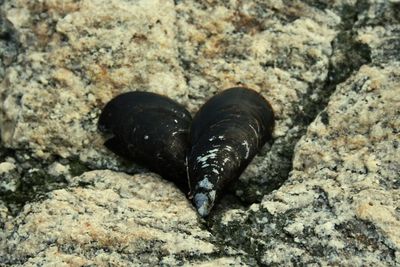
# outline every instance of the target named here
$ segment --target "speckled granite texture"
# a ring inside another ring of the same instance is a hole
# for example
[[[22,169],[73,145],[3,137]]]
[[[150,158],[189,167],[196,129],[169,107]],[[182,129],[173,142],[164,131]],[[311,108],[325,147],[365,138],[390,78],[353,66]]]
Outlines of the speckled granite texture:
[[[276,1],[195,1],[191,0],[35,1],[10,0],[0,2],[0,265],[100,265],[110,262],[116,265],[145,264],[224,266],[250,265],[358,265],[390,266],[400,265],[400,132],[400,3],[394,0]],[[96,129],[97,116],[105,103],[117,94],[132,90],[143,90],[165,94],[186,106],[193,114],[214,93],[236,85],[248,86],[258,91],[270,101],[277,116],[273,141],[266,145],[207,221],[200,220],[184,196],[171,185],[137,165],[114,156],[102,146],[103,139]]]
[[[222,214],[214,224],[214,231],[230,244],[235,244],[240,247],[252,247],[261,263],[268,265],[273,264],[289,265],[294,262],[306,264],[357,266],[394,266],[400,263],[400,182],[399,178],[400,160],[399,146],[400,112],[400,72],[398,64],[381,67],[363,66],[360,71],[338,87],[327,107],[308,128],[306,135],[299,141],[296,147],[292,173],[283,186],[265,197],[260,204],[254,204],[247,210],[230,210]]]
[[[85,266],[93,264],[97,266],[109,262],[117,266],[166,264],[174,266],[184,263],[195,264],[212,260],[219,261],[224,265],[229,264],[240,265],[241,261],[232,248],[223,246],[223,253],[217,246],[211,243],[213,237],[196,219],[196,213],[183,194],[170,183],[161,180],[155,175],[138,175],[134,176],[108,171],[93,171],[72,179],[69,189],[54,190],[49,194],[47,199],[25,206],[19,216],[5,225],[7,244],[2,256],[5,262],[21,263],[25,262],[29,265],[44,264]]]

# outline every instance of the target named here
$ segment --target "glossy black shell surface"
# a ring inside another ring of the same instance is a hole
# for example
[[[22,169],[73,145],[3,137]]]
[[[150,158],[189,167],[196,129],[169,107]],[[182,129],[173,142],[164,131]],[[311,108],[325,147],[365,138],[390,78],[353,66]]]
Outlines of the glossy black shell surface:
[[[188,135],[190,126],[192,121],[190,113],[182,106],[176,102],[164,96],[149,92],[134,91],[119,95],[106,104],[100,116],[98,123],[98,129],[105,134],[109,134],[112,137],[106,141],[104,145],[109,149],[116,154],[140,164],[168,179],[174,182],[183,190],[187,190],[187,183],[185,162],[185,158],[189,145]]]
[[[205,103],[194,117],[190,132],[191,151],[188,155],[188,172],[190,188],[190,195],[196,208],[201,216],[206,217],[221,193],[228,184],[237,179],[266,142],[270,139],[274,125],[274,113],[269,103],[256,91],[245,88],[237,87],[225,90],[213,97]]]

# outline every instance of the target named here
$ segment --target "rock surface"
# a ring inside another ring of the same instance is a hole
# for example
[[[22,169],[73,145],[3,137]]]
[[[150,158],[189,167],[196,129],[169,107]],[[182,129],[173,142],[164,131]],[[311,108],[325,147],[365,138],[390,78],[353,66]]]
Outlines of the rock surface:
[[[358,73],[339,86],[326,108],[308,128],[307,133],[296,146],[292,173],[284,185],[270,195],[266,195],[260,204],[254,204],[247,210],[230,210],[221,214],[214,226],[214,232],[222,237],[227,243],[253,252],[259,262],[268,265],[304,264],[358,266],[370,265],[379,266],[395,266],[400,264],[400,151],[399,147],[400,133],[400,77],[399,64],[382,67],[363,66]]]
[[[35,158],[46,159],[56,155],[63,158],[78,156],[83,162],[99,160],[103,142],[99,137],[95,125],[98,112],[111,97],[124,91],[135,90],[151,90],[171,97],[184,102],[186,95],[183,76],[177,60],[177,52],[174,37],[173,25],[175,16],[173,1],[138,1],[135,5],[125,1],[48,1],[27,3],[23,1],[6,2],[3,7],[5,18],[12,23],[19,35],[23,52],[19,54],[18,60],[9,66],[0,87],[2,94],[1,136],[5,145],[17,149],[21,148],[30,150]]]
[[[5,225],[5,249],[0,252],[1,262],[9,265],[18,264],[36,265],[79,266],[112,264],[117,266],[146,265],[152,266],[162,264],[173,266],[184,264],[199,264],[203,262],[214,261],[224,265],[232,264],[236,266],[244,263],[240,257],[244,257],[228,247],[221,249],[213,243],[213,238],[209,232],[203,229],[194,210],[183,194],[170,183],[162,180],[157,175],[137,175],[133,176],[109,171],[92,171],[72,179],[70,187],[53,191],[43,200],[26,205],[21,213]]]
[[[195,1],[189,0],[35,1],[0,1],[0,221],[0,243],[0,265],[100,264],[106,262],[127,265],[140,254],[139,263],[174,265],[178,264],[257,265],[300,265],[304,264],[359,265],[400,265],[399,235],[400,230],[399,87],[400,4],[397,0],[277,1]],[[190,205],[172,186],[133,164],[116,157],[104,149],[96,124],[100,109],[115,95],[132,90],[151,91],[167,95],[181,103],[194,113],[204,101],[218,91],[237,85],[248,86],[260,92],[271,102],[277,116],[273,142],[266,145],[207,222],[198,221]],[[154,195],[167,211],[152,203],[145,203],[152,213],[130,209],[130,201],[141,203]],[[143,174],[131,177],[106,171],[84,173],[89,169],[105,169]],[[136,226],[146,232],[146,240],[120,222]],[[187,245],[182,251],[174,251],[173,239]],[[165,221],[171,208],[178,217]],[[96,218],[95,224],[83,225],[92,217]],[[69,213],[53,208],[62,205]],[[117,206],[106,199],[121,203],[123,208]],[[201,227],[205,222],[209,227],[209,231]],[[135,192],[133,185],[143,189]]]
[[[26,5],[24,1],[6,2],[3,8],[5,16],[18,33],[22,48],[17,61],[7,68],[4,80],[0,85],[2,113],[0,117],[2,139],[6,147],[28,151],[29,156],[37,159],[52,161],[57,157],[69,159],[78,157],[79,161],[94,168],[111,168],[124,171],[121,161],[106,151],[102,146],[103,140],[96,130],[96,121],[100,110],[113,96],[129,90],[147,90],[167,95],[186,105],[194,113],[204,101],[218,91],[237,85],[247,86],[261,92],[272,104],[277,116],[274,144],[268,145],[242,178],[236,193],[246,202],[253,202],[280,185],[290,171],[293,147],[311,120],[316,114],[307,110],[323,99],[324,82],[327,78],[329,69],[329,57],[332,53],[331,43],[335,37],[335,26],[340,23],[340,17],[332,12],[325,12],[304,4],[290,6],[290,13],[285,4],[255,2],[249,5],[239,2],[220,4],[214,2],[194,3],[190,1],[180,1],[174,5],[173,1],[145,0],[133,3],[122,1],[65,1],[61,2],[47,1]]]

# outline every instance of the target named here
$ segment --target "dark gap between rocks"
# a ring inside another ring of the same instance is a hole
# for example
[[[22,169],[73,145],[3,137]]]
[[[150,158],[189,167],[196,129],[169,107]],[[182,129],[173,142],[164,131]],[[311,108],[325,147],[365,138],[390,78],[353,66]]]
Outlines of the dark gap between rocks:
[[[286,158],[285,169],[280,171],[281,181],[271,187],[277,188],[287,179],[292,168],[291,162],[293,154],[294,147],[298,140],[305,134],[307,127],[326,106],[332,93],[334,92],[337,85],[347,79],[353,72],[358,70],[363,65],[371,62],[371,53],[368,46],[357,42],[355,38],[356,33],[352,28],[357,19],[359,12],[365,10],[365,1],[358,1],[355,7],[343,7],[342,16],[343,22],[340,30],[332,44],[333,50],[330,60],[328,76],[325,82],[324,88],[317,102],[309,98],[305,99],[304,106],[304,111],[293,119],[304,127],[296,133],[291,141],[285,143],[283,148],[281,148]],[[46,173],[47,167],[61,159],[45,163],[37,160],[26,161],[23,157],[24,154],[30,154],[25,151],[20,151],[3,148],[0,148],[0,160],[2,161],[7,157],[15,158],[17,165],[23,165],[22,169],[17,171],[17,175],[19,175],[20,184],[15,192],[1,192],[0,199],[6,203],[12,215],[16,215],[25,203],[39,198],[49,191],[66,187],[67,183],[64,177],[51,177]],[[218,228],[214,227],[214,223],[220,220],[219,216],[226,210],[234,208],[243,209],[247,209],[250,205],[261,201],[261,198],[257,199],[252,202],[246,202],[241,200],[233,194],[229,194],[222,199],[221,204],[216,207],[217,213],[214,218],[210,218],[207,223],[207,228],[216,238],[216,244],[223,249],[226,244],[226,236],[229,236],[228,244],[236,248],[242,249],[249,254],[253,256],[258,265],[262,265],[260,258],[263,255],[257,255],[257,251],[264,251],[257,246],[264,246],[264,244],[253,244],[249,243],[242,245],[244,240],[234,234],[240,234],[241,225],[235,225],[225,229],[225,233],[218,232]],[[76,159],[69,159],[61,162],[69,165],[71,175],[75,176],[92,169],[92,168]],[[327,124],[329,119],[326,113],[322,113],[322,118]],[[311,88],[307,95],[313,94]],[[244,222],[253,225],[257,223]],[[287,236],[288,242],[290,242],[290,236]],[[182,62],[183,67],[188,63]],[[36,168],[38,171],[29,171]]]
[[[303,106],[305,108],[293,119],[299,123],[295,126],[304,126],[292,137],[292,141],[286,143],[285,151],[286,151],[285,159],[288,163],[286,170],[281,170],[284,175],[280,176],[281,180],[276,183],[271,191],[278,188],[287,180],[292,169],[292,160],[295,144],[306,132],[308,125],[313,122],[320,112],[325,123],[329,123],[329,117],[323,110],[327,106],[330,97],[334,92],[337,85],[345,81],[363,65],[371,63],[371,52],[369,46],[356,41],[357,29],[352,29],[358,20],[358,15],[369,8],[366,0],[360,0],[353,6],[344,5],[338,12],[342,18],[342,22],[338,29],[339,31],[332,43],[332,54],[329,61],[329,71],[322,90],[317,102],[309,97],[305,99]],[[258,246],[263,246],[263,244],[243,244],[245,238],[240,236],[242,231],[240,229],[245,222],[240,225],[236,225],[225,227],[225,229],[219,228],[217,223],[221,221],[224,211],[232,209],[238,209],[247,210],[252,204],[261,202],[261,197],[252,202],[248,203],[238,200],[238,198],[232,195],[227,195],[222,200],[220,206],[215,209],[221,209],[212,217],[208,220],[207,225],[208,230],[214,235],[221,244],[229,245],[233,247],[244,251],[254,258],[261,267],[263,265],[261,259],[262,255],[258,255],[256,251],[264,251],[258,249]],[[308,96],[312,93],[310,86]],[[258,225],[255,223],[250,223],[250,225]],[[290,240],[290,235],[286,237]]]
[[[12,216],[17,216],[27,202],[42,201],[47,198],[46,194],[51,191],[66,188],[69,186],[68,178],[79,176],[88,171],[103,169],[109,169],[115,171],[124,172],[131,175],[150,172],[149,170],[123,158],[120,158],[120,165],[111,167],[107,167],[104,163],[92,164],[82,162],[78,157],[62,158],[58,156],[53,156],[47,160],[39,159],[32,157],[34,153],[30,150],[18,149],[12,149],[4,147],[0,140],[0,163],[5,162],[12,162],[16,166],[15,170],[6,173],[7,179],[0,180],[0,201],[3,201]],[[65,173],[53,174],[49,173],[52,164],[61,164],[69,170]],[[6,185],[10,182],[14,184],[15,189],[9,190]],[[82,188],[90,184],[81,183]]]
[[[313,122],[320,112],[325,123],[329,123],[329,118],[326,112],[323,111],[327,105],[330,97],[336,89],[336,86],[346,80],[363,65],[371,63],[371,51],[367,45],[360,43],[355,40],[356,32],[352,27],[356,21],[358,12],[362,12],[364,5],[362,0],[358,2],[362,2],[351,8],[347,6],[343,8],[344,12],[343,17],[345,19],[339,27],[339,31],[336,37],[332,42],[332,54],[330,58],[329,67],[327,78],[317,100],[314,100],[310,97],[313,92],[313,87],[309,85],[309,91],[304,99],[303,106],[303,110],[299,110],[293,120],[298,123],[289,131],[287,136],[278,140],[273,140],[274,143],[270,143],[270,147],[278,157],[280,163],[274,162],[269,168],[268,173],[271,177],[267,180],[265,184],[248,183],[248,184],[239,181],[228,191],[230,191],[215,208],[219,213],[223,210],[235,209],[239,208],[244,209],[248,209],[253,203],[260,203],[264,194],[255,195],[258,186],[264,186],[269,188],[267,194],[278,188],[287,180],[292,169],[292,160],[295,146],[299,139],[306,133],[308,125]],[[244,197],[238,197],[233,191],[242,190]]]
[[[343,22],[340,26],[340,31],[332,43],[333,51],[330,61],[328,77],[325,82],[324,89],[317,102],[313,100],[309,97],[305,99],[303,111],[297,115],[294,119],[300,125],[304,125],[304,127],[293,135],[291,141],[275,144],[280,146],[279,150],[284,156],[284,161],[280,163],[276,183],[270,186],[272,190],[278,188],[288,177],[289,173],[292,169],[291,163],[294,147],[297,142],[306,131],[307,127],[326,106],[330,96],[334,91],[337,85],[347,79],[354,71],[358,70],[361,65],[371,63],[370,51],[368,46],[357,42],[354,37],[356,33],[352,28],[357,19],[358,13],[366,8],[366,1],[358,1],[355,7],[344,6],[342,10],[342,14]],[[17,190],[14,192],[2,192],[0,199],[6,203],[13,215],[16,215],[26,202],[30,201],[42,196],[47,192],[57,189],[66,187],[67,183],[64,177],[52,177],[47,174],[45,170],[53,163],[60,159],[47,162],[35,160],[27,161],[21,156],[27,151],[20,151],[2,148],[2,152],[0,156],[2,160],[8,157],[16,158],[18,165],[25,166],[17,171],[19,183]],[[237,208],[247,209],[251,204],[260,202],[262,196],[250,201],[244,201],[232,194],[228,194],[221,202],[224,206],[229,205],[224,209]],[[81,162],[77,159],[68,159],[61,163],[69,164],[71,176],[76,176],[95,168]],[[9,29],[1,35],[6,42],[14,40],[14,38],[7,38],[14,35]],[[190,68],[187,63],[182,59],[181,65],[185,68]],[[311,86],[307,95],[313,94]],[[322,118],[328,122],[327,115]],[[219,205],[216,209],[224,208]],[[20,156],[21,161],[17,160]]]
[[[59,161],[46,161],[35,159],[28,156],[30,153],[26,151],[16,150],[5,148],[0,145],[0,162],[14,162],[15,168],[11,171],[3,174],[3,179],[0,184],[0,200],[4,202],[9,211],[12,216],[16,216],[21,211],[25,204],[29,202],[43,200],[46,193],[58,189],[65,188],[68,184],[66,177],[61,175],[57,176],[49,175],[48,170],[49,166],[54,163]],[[69,164],[72,173],[74,162],[66,163],[69,161],[61,160],[62,164]],[[10,190],[7,186],[7,182],[14,184],[14,189]]]

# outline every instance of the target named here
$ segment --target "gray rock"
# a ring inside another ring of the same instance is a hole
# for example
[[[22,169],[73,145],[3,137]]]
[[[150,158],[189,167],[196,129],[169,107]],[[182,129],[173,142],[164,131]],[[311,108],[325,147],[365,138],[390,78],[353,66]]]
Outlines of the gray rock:
[[[297,5],[261,1],[241,2],[203,2],[194,4],[190,1],[181,1],[177,6],[178,19],[177,23],[179,32],[177,36],[182,67],[184,68],[189,92],[190,106],[195,110],[213,94],[226,88],[239,85],[253,88],[270,100],[277,118],[273,144],[269,144],[265,148],[241,177],[240,181],[234,189],[243,201],[250,203],[261,199],[263,195],[279,187],[287,177],[290,169],[293,147],[304,131],[306,126],[316,114],[308,114],[309,107],[320,100],[329,69],[329,58],[332,53],[331,43],[335,37],[334,26],[340,23],[340,17],[331,12],[325,12],[301,3]]]
[[[15,265],[22,264],[30,266],[35,265],[91,265],[102,266],[111,263],[118,266],[166,265],[171,266],[186,264],[199,264],[211,261],[223,266],[234,265],[245,265],[247,260],[244,253],[239,253],[228,247],[220,248],[208,231],[204,230],[194,210],[183,194],[170,183],[162,180],[157,175],[137,175],[133,176],[109,171],[93,171],[71,179],[71,187],[65,189],[55,190],[48,194],[48,198],[41,201],[27,204],[19,215],[5,224],[5,243],[0,250],[0,264]]]
[[[5,228],[6,221],[9,221],[11,218],[10,214],[5,202],[1,200],[0,201],[0,249],[1,251],[5,251],[6,245],[6,234],[4,230]],[[0,252],[0,258],[4,256],[4,252]],[[0,264],[2,261],[3,260],[0,260]]]
[[[12,25],[7,19],[0,9],[0,79],[3,80],[5,73],[5,69],[13,62],[14,62],[18,53],[19,47],[18,39],[16,30],[14,29]]]
[[[63,164],[57,161],[50,164],[32,159],[25,153],[16,152],[5,148],[0,144],[0,199],[6,203],[10,213],[15,216],[20,211],[24,204],[42,196],[47,192],[56,189],[65,187],[68,181],[76,171],[77,167],[71,162],[69,163],[62,160]]]
[[[0,246],[3,247],[5,247],[1,245],[1,243],[4,239],[3,236],[5,223],[8,219],[9,217],[9,213],[8,209],[3,201],[0,201],[0,227],[1,231],[0,238]]]
[[[214,232],[230,245],[241,248],[246,251],[254,251],[254,255],[260,264],[273,265],[301,265],[305,264],[359,266],[394,266],[400,264],[400,163],[399,143],[400,137],[400,99],[399,94],[400,78],[399,63],[382,67],[363,66],[360,71],[338,87],[327,107],[308,128],[307,133],[296,146],[292,172],[289,178],[283,186],[269,195],[265,196],[261,204],[254,204],[247,210],[229,210],[220,214],[218,219],[214,224]]]
[[[0,114],[1,136],[6,147],[27,151],[29,156],[41,160],[53,161],[55,157],[70,159],[76,157],[85,165],[94,168],[109,168],[117,170],[128,170],[124,163],[103,148],[103,141],[96,128],[96,121],[100,110],[111,97],[129,90],[147,90],[165,94],[186,105],[194,113],[204,101],[218,91],[237,85],[248,86],[262,93],[271,103],[277,115],[277,120],[273,144],[269,144],[242,177],[235,191],[246,203],[261,200],[262,196],[276,188],[286,179],[291,167],[293,147],[317,112],[314,106],[326,97],[324,86],[328,75],[332,50],[331,43],[336,35],[335,28],[340,22],[340,17],[329,10],[325,11],[301,3],[297,5],[258,1],[248,5],[244,3],[194,3],[190,1],[181,1],[175,5],[172,1],[151,0],[127,4],[123,1],[96,3],[88,1],[79,4],[72,1],[58,5],[53,2],[33,3],[29,5],[8,2],[3,5],[4,15],[12,24],[24,49],[20,54],[17,62],[8,67],[4,80],[0,85],[1,98],[0,104],[4,112]]]
[[[129,1],[13,1],[1,1],[0,24],[0,161],[6,171],[0,178],[0,225],[7,226],[0,238],[0,264],[50,265],[114,263],[124,265],[135,259],[136,263],[163,264],[224,265],[248,264],[253,265],[400,265],[399,238],[399,109],[399,4],[397,0],[279,1],[172,1],[151,0]],[[215,209],[215,213],[207,222],[212,234],[205,230],[182,195],[149,174],[133,176],[144,180],[140,183],[125,176],[109,172],[96,172],[78,176],[89,169],[109,169],[134,173],[147,171],[113,155],[103,147],[103,139],[95,127],[101,107],[115,95],[132,90],[144,90],[164,94],[183,104],[193,113],[216,92],[237,85],[248,86],[258,91],[271,102],[277,116],[274,138],[254,160],[228,195]],[[124,191],[132,201],[150,198],[135,192],[143,187],[148,197],[159,194],[166,211],[149,203],[146,215],[131,209],[122,209],[114,203],[103,203],[110,197],[127,207],[129,202],[119,190],[131,185],[141,186]],[[150,239],[142,239],[123,227],[118,220],[147,228]],[[89,210],[96,220],[91,232],[76,219],[88,220]],[[173,250],[171,235],[187,246],[181,252]],[[169,219],[169,208],[183,218]],[[193,245],[198,243],[210,250],[195,250]],[[61,205],[74,216],[54,208]],[[5,168],[4,162],[15,164],[15,168]],[[189,235],[194,230],[199,236]]]
[[[14,163],[10,162],[1,162],[0,165],[0,193],[2,194],[10,192],[14,192],[17,190],[19,183],[20,178],[16,169],[17,168]]]
[[[112,97],[125,91],[136,90],[149,90],[170,96],[182,102],[186,101],[186,92],[182,71],[178,63],[174,29],[175,14],[173,1],[154,0],[131,3],[123,1],[108,2],[72,1],[55,2],[51,1],[26,3],[15,1],[7,1],[2,7],[5,18],[11,22],[19,37],[23,50],[19,55],[17,61],[9,66],[0,85],[2,112],[0,116],[1,136],[5,146],[15,149],[29,150],[32,156],[44,160],[51,160],[55,156],[65,158],[78,157],[80,161],[108,167],[122,165],[102,147],[103,140],[97,131],[96,124],[99,111]]]

